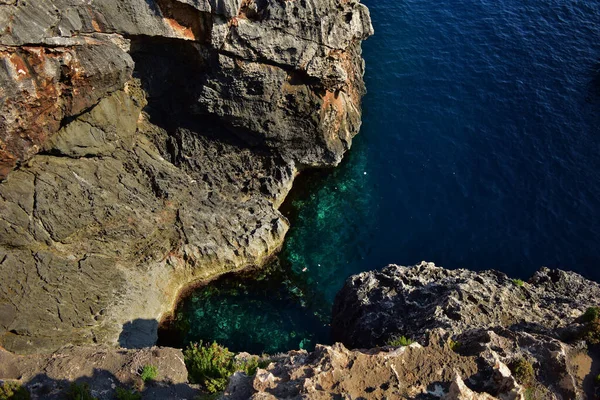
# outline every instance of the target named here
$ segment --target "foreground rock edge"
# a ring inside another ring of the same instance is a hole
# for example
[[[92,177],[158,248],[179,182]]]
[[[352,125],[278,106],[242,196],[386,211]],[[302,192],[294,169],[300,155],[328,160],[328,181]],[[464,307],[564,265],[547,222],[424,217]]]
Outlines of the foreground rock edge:
[[[503,283],[521,288],[527,285],[539,285],[538,290],[544,290],[546,301],[535,313],[525,314],[518,325],[498,314],[482,323],[475,321],[470,329],[461,324],[449,325],[443,311],[432,318],[424,318],[429,325],[412,337],[420,340],[399,346],[384,345],[351,350],[340,343],[331,346],[317,345],[314,352],[296,351],[270,356],[270,364],[250,377],[238,372],[233,375],[222,399],[328,399],[334,396],[371,399],[392,398],[423,399],[593,399],[598,389],[595,377],[600,373],[598,345],[600,336],[589,335],[589,327],[600,326],[600,308],[583,309],[587,304],[579,305],[580,295],[587,295],[589,304],[600,304],[596,291],[600,285],[571,272],[541,269],[527,282],[512,280],[497,271],[474,272],[463,270],[445,270],[428,262],[412,267],[389,266],[380,271],[365,272],[349,278],[347,284],[366,283],[365,276],[378,276],[383,287],[391,287],[390,274],[396,274],[397,282],[422,273],[421,284],[433,275],[441,274],[446,278],[429,284],[405,285],[404,290],[390,291],[387,299],[380,292],[381,288],[371,282],[365,293],[370,300],[356,307],[368,310],[375,305],[386,309],[406,326],[413,320],[402,308],[387,307],[390,298],[401,297],[416,290],[446,290],[467,306],[473,301],[468,298],[481,292],[482,287],[469,286],[469,279],[495,291]],[[185,384],[180,350],[152,348],[139,350],[119,350],[100,347],[70,347],[51,355],[18,356],[0,351],[0,379],[17,378],[35,393],[40,387],[34,385],[32,378],[41,373],[52,377],[48,383],[55,390],[54,382],[82,379],[90,382],[93,393],[103,399],[114,395],[106,386],[106,375],[96,374],[90,379],[88,371],[109,366],[108,375],[120,377],[126,362],[110,363],[110,359],[127,360],[139,352],[144,357],[161,354],[177,367],[179,384],[171,385],[165,382],[175,377],[163,376],[162,390],[201,391],[201,387]],[[567,308],[560,304],[575,305],[569,318],[560,323],[555,319],[548,319],[548,325],[539,324],[538,313],[549,312],[563,313]],[[426,310],[433,305],[444,303],[445,294],[434,297],[425,296],[414,305]],[[119,378],[117,385],[130,385],[139,368],[139,362],[127,380]],[[509,299],[500,300],[499,308],[511,303]],[[572,291],[575,287],[586,289],[584,294]],[[349,295],[346,287],[337,296]],[[456,286],[452,278],[459,278],[460,288]],[[474,316],[467,308],[464,318]],[[380,321],[385,325],[390,319],[385,318]],[[105,354],[96,358],[89,354]]]

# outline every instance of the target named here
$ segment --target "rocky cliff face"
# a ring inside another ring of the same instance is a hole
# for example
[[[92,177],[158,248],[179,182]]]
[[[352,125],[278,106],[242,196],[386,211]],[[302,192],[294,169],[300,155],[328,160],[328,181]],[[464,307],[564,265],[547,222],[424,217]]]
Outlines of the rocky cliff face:
[[[543,268],[526,282],[509,279],[505,274],[495,271],[446,270],[428,262],[412,267],[391,265],[379,271],[366,272],[350,277],[336,298],[333,313],[332,330],[333,338],[352,348],[368,348],[384,344],[403,336],[434,347],[442,337],[456,354],[469,358],[476,363],[478,371],[471,374],[458,371],[467,391],[457,398],[490,398],[486,397],[470,397],[464,394],[471,390],[500,398],[557,399],[591,399],[597,397],[599,368],[600,320],[600,285],[574,273]],[[494,377],[504,368],[520,386],[498,384]],[[459,389],[460,383],[443,378],[442,385],[447,394]],[[422,367],[426,371],[434,365],[426,363]],[[440,371],[453,368],[449,362]]]
[[[360,100],[364,90],[360,42],[373,33],[367,9],[355,0],[280,1],[276,0],[116,0],[90,1],[60,0],[36,1],[0,0],[0,206],[0,345],[10,350],[25,353],[53,350],[64,344],[108,343],[134,348],[154,343],[157,321],[172,308],[179,290],[189,283],[262,262],[280,246],[289,224],[277,210],[299,170],[311,166],[334,166],[340,161],[360,126]]]

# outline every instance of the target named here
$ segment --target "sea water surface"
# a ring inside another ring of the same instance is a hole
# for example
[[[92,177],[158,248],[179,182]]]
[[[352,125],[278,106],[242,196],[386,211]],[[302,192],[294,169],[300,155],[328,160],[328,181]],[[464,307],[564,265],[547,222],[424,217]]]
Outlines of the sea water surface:
[[[349,275],[394,263],[409,265],[426,260],[448,268],[498,269],[512,276],[525,279],[542,266],[572,270],[600,281],[600,1],[552,0],[362,0],[370,8],[376,35],[362,45],[367,65],[363,128],[347,158],[337,170],[303,175],[285,210],[294,222],[278,262],[257,275],[224,278],[196,291],[181,304],[177,316],[185,330],[185,342],[194,340],[217,341],[237,351],[276,352],[330,342],[328,325],[332,300]]]

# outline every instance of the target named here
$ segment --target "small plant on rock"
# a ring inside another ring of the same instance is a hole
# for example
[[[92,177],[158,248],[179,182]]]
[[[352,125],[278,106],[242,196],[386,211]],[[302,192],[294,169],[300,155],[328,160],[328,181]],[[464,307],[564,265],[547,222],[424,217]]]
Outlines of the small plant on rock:
[[[79,383],[72,383],[68,391],[66,396],[68,400],[98,400],[96,397],[92,396],[88,383],[77,384]]]
[[[512,279],[513,284],[515,284],[515,285],[520,287],[524,286],[524,281],[520,279]]]
[[[141,379],[146,383],[147,382],[155,380],[158,375],[158,369],[156,366],[150,365],[144,365],[140,374]]]
[[[582,320],[587,323],[592,322],[599,319],[600,317],[600,307],[589,307],[582,316]]]
[[[581,321],[585,324],[582,333],[582,337],[588,344],[593,345],[600,345],[600,307],[589,307],[581,317]]]
[[[450,339],[448,343],[451,350],[455,352],[458,352],[461,346],[461,344],[459,341],[455,341],[451,339]]]
[[[30,395],[29,391],[18,383],[14,382],[5,382],[0,385],[0,400],[30,400]]]
[[[534,380],[535,373],[533,366],[529,361],[524,358],[520,358],[513,362],[511,368],[513,375],[519,384],[524,385],[530,385]]]
[[[413,343],[414,343],[414,341],[404,336],[397,336],[389,339],[386,343],[389,346],[397,347],[404,346],[408,346]]]
[[[229,378],[235,371],[241,371],[250,376],[256,374],[257,369],[268,365],[268,360],[261,360],[256,356],[241,360],[236,360],[234,353],[230,352],[226,347],[221,346],[214,342],[210,345],[203,345],[201,341],[200,343],[191,344],[184,352],[184,358],[186,366],[188,370],[188,376],[191,383],[200,384],[210,393],[216,393],[222,391],[226,388]]]
[[[139,400],[143,399],[141,393],[135,392],[132,391],[124,388],[118,387],[116,389],[116,396],[117,400]]]
[[[201,343],[191,344],[184,352],[184,358],[188,373],[190,382],[203,385],[208,392],[215,393],[224,390],[230,376],[234,371],[234,354],[226,348],[219,345],[214,341],[212,345],[206,346]]]

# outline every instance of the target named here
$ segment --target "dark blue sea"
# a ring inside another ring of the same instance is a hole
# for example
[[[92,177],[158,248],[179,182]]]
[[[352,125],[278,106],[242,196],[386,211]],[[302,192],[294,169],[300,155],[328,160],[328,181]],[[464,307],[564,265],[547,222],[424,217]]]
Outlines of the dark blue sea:
[[[525,279],[542,266],[576,271],[591,279],[600,280],[600,1],[554,0],[363,0],[370,9],[376,34],[363,45],[367,65],[363,128],[346,160],[337,170],[302,175],[285,209],[294,224],[278,261],[265,272],[248,277],[227,277],[197,291],[182,304],[177,315],[186,327],[185,340],[216,340],[236,351],[271,352],[310,347],[330,341],[328,325],[331,302],[347,276],[362,271],[380,268],[390,263],[409,265],[426,260],[448,268],[498,269],[514,277]]]

